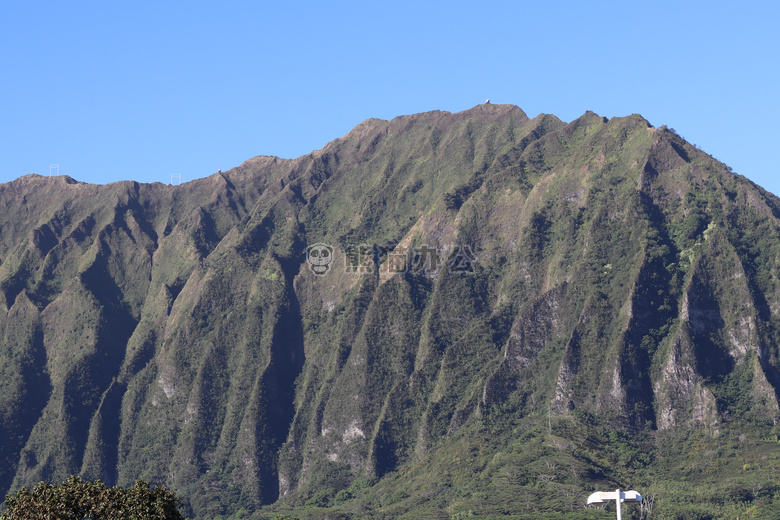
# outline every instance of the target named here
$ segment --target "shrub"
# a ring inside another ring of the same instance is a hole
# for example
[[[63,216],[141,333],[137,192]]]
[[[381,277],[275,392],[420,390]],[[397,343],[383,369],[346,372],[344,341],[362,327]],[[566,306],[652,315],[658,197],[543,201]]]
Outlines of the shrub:
[[[118,487],[108,488],[101,480],[84,482],[78,476],[72,476],[57,486],[41,481],[31,492],[25,487],[5,499],[6,510],[0,519],[5,520],[82,520],[86,518],[93,520],[128,520],[142,518],[146,520],[184,520],[178,510],[179,500],[174,493],[163,487],[152,489],[148,483],[140,480],[132,487],[125,489]]]

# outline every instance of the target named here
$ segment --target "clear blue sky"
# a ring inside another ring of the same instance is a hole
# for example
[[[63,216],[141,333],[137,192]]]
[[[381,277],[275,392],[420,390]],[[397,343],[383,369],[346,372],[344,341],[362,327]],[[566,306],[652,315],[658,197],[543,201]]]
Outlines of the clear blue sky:
[[[775,2],[509,2],[327,2],[193,1],[73,2],[33,1],[3,3],[0,22],[0,183],[30,173],[49,174],[49,164],[59,163],[60,173],[95,184],[131,179],[143,182],[168,182],[175,172],[184,182],[230,168],[258,154],[293,158],[324,146],[369,117],[385,118],[437,109],[459,112],[489,99],[520,106],[532,117],[543,111],[570,122],[589,109],[608,117],[640,113],[657,127],[665,124],[766,189],[780,195],[780,168],[775,154],[780,146],[780,8]]]

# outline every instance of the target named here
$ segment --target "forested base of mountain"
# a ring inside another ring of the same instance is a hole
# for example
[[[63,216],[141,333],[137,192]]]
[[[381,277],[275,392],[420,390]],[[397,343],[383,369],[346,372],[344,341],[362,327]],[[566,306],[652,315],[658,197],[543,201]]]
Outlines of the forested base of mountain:
[[[245,511],[232,518],[274,519],[278,515],[304,519],[450,519],[473,518],[503,520],[615,518],[615,505],[586,506],[586,499],[593,491],[636,490],[642,494],[645,503],[623,503],[622,512],[624,519],[718,519],[727,518],[780,519],[780,444],[777,437],[778,429],[758,419],[748,427],[726,428],[715,437],[701,430],[674,435],[650,431],[623,433],[582,414],[560,416],[541,413],[518,420],[474,420],[439,448],[414,463],[407,464],[379,480],[360,478],[341,490],[329,485],[332,476],[322,475],[319,485],[280,500],[274,505],[250,516]]]
[[[484,518],[605,517],[613,511],[583,509],[592,490],[636,489],[653,503],[625,505],[627,515],[662,518],[770,517],[776,489],[780,375],[780,201],[665,127],[655,128],[638,115],[608,120],[590,112],[568,124],[546,114],[530,119],[518,107],[486,104],[460,113],[434,112],[366,122],[318,151],[291,161],[259,156],[234,169],[176,187],[125,182],[96,187],[64,177],[25,176],[0,188],[0,488],[9,491],[74,475],[127,487],[139,479],[174,490],[194,518],[297,516],[301,518]]]

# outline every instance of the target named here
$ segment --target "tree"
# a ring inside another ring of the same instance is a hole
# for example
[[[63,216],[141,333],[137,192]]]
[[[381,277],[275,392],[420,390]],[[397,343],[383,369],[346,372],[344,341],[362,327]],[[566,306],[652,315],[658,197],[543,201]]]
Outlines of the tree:
[[[174,493],[162,486],[152,489],[149,483],[139,480],[131,487],[126,489],[118,487],[108,488],[102,481],[86,482],[73,475],[57,486],[41,481],[31,492],[25,487],[5,499],[6,511],[0,516],[0,520],[140,520],[184,520],[178,510],[179,500]]]

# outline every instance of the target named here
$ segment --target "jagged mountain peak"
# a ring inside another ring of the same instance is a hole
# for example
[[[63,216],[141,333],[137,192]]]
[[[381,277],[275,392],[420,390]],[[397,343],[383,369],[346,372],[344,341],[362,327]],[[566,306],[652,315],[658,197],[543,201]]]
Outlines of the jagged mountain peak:
[[[191,514],[199,519],[273,507],[311,516],[327,505],[333,514],[421,515],[424,508],[455,511],[463,496],[486,512],[496,504],[481,498],[509,485],[518,512],[531,490],[557,512],[553,483],[569,490],[586,485],[620,486],[640,469],[654,466],[666,479],[682,479],[669,464],[668,439],[705,439],[714,445],[739,430],[767,439],[778,417],[780,273],[779,201],[666,128],[655,128],[639,115],[607,119],[589,111],[569,124],[548,113],[531,118],[513,105],[483,104],[458,113],[436,111],[384,120],[370,119],[315,152],[291,160],[260,155],[224,172],[176,186],[127,182],[98,186],[30,175],[0,187],[0,373],[9,375],[0,382],[0,486],[9,489],[75,474],[126,485],[140,477],[180,492]],[[454,478],[448,464],[475,478]]]

